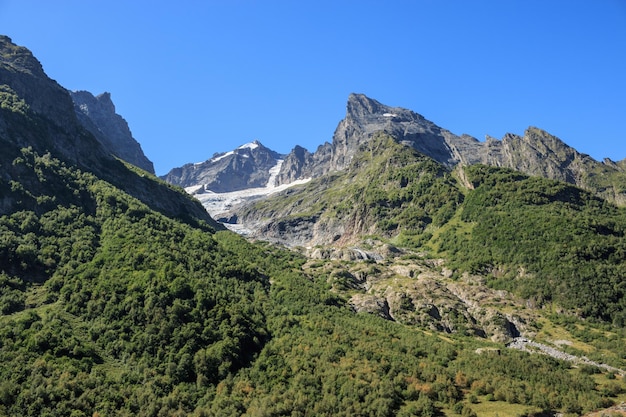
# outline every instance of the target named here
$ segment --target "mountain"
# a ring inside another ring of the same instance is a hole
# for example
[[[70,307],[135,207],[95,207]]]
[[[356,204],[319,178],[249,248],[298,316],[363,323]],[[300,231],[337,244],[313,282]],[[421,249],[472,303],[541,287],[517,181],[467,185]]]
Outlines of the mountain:
[[[238,220],[240,229],[253,230],[252,234],[272,240],[271,233],[262,231],[255,225],[241,223],[253,219],[243,207],[270,194],[256,192],[270,177],[267,172],[273,168],[272,187],[286,187],[347,170],[361,147],[382,133],[403,146],[407,146],[450,169],[480,164],[513,169],[523,173],[567,182],[588,190],[603,198],[621,205],[626,204],[626,174],[623,161],[617,163],[607,159],[601,162],[577,151],[558,138],[538,128],[529,127],[523,136],[507,134],[500,140],[490,137],[482,142],[468,135],[457,136],[410,110],[387,106],[362,94],[352,94],[348,98],[346,116],[337,126],[331,142],[322,144],[312,153],[297,145],[289,154],[273,157],[282,159],[281,165],[274,164],[272,157],[264,156],[273,151],[261,147],[263,158],[240,150],[217,155],[203,163],[189,164],[171,171],[164,179],[168,182],[186,187],[195,194],[208,191],[213,194],[200,197],[212,214],[231,222]],[[232,198],[226,194],[234,191],[243,192],[247,189],[255,189],[254,198]],[[324,241],[313,239],[316,243],[330,243],[333,239]],[[273,215],[265,213],[263,218],[272,219]]]
[[[115,107],[111,99],[110,93],[104,93],[96,96],[86,91],[75,91],[70,93],[78,119],[85,128],[96,137],[107,151],[132,164],[154,174],[153,164],[144,154],[139,143],[134,139],[126,121],[120,115],[115,112]]]
[[[255,141],[245,144],[232,151],[215,155],[210,159],[203,162],[189,164],[173,169],[161,178],[172,184],[184,187],[193,187],[202,186],[204,190],[219,193],[237,191],[248,188],[257,188],[267,185],[269,181],[281,167],[284,157],[262,145],[259,141]]]
[[[410,146],[423,154],[448,167],[482,164],[511,168],[527,174],[565,181],[590,190],[603,197],[622,204],[626,203],[626,177],[622,165],[607,160],[600,162],[571,148],[558,138],[540,129],[532,127],[528,128],[523,136],[508,134],[501,140],[489,137],[483,142],[467,135],[458,136],[426,119],[413,111],[397,107],[386,106],[362,94],[352,94],[348,97],[346,116],[339,124],[333,136],[332,143],[325,143],[310,157],[299,171],[312,178],[324,173],[345,169],[360,145],[366,142],[374,135],[380,132],[386,133],[400,143]],[[283,169],[289,169],[289,165],[285,165]]]
[[[120,158],[116,149],[107,149],[79,122],[69,93],[49,78],[29,51],[0,36],[0,276],[0,416],[182,416],[303,415],[338,416],[482,415],[525,416],[586,413],[624,402],[626,360],[623,306],[624,210],[569,184],[526,175],[509,169],[481,165],[452,169],[381,131],[359,145],[344,170],[332,171],[255,203],[276,203],[266,214],[284,215],[282,231],[292,233],[289,221],[317,217],[335,243],[297,251],[262,242],[254,242],[217,227],[195,199]],[[296,147],[289,176],[314,156]],[[269,180],[279,171],[275,168],[258,186],[264,190],[285,187]]]

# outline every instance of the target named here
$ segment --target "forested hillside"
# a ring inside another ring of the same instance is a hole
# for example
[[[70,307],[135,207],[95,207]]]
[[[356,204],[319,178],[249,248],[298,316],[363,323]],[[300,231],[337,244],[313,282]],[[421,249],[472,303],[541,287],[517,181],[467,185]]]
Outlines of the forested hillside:
[[[467,194],[458,217],[459,221],[450,223],[436,241],[452,267],[475,273],[482,273],[490,277],[494,287],[515,291],[524,297],[533,299],[538,305],[553,302],[584,317],[595,317],[622,327],[626,326],[626,244],[624,237],[626,230],[626,210],[573,186],[561,182],[528,176],[514,171],[477,165],[466,168],[466,174],[473,187]]]

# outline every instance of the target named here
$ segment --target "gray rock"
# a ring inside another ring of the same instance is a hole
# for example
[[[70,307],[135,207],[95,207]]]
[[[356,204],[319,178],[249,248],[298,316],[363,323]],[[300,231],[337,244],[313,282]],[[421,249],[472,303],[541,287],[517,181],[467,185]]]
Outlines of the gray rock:
[[[134,139],[127,123],[120,115],[115,112],[115,107],[111,99],[110,93],[106,92],[96,96],[86,91],[75,91],[70,93],[73,101],[76,114],[83,126],[97,138],[107,151],[128,162],[154,174],[154,165],[144,154],[139,143]]]

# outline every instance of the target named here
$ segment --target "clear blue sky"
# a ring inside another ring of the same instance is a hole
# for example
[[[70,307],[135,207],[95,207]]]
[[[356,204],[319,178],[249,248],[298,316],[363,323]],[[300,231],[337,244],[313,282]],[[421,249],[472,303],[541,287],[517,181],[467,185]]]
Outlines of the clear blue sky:
[[[23,0],[0,0],[0,32],[33,51],[49,76],[68,89],[111,93],[118,112],[124,117],[159,175],[185,163],[201,161],[255,139],[284,154],[299,144],[312,151],[330,139],[338,122],[344,117],[347,97],[352,92],[363,93],[388,105],[409,108],[457,134],[467,133],[483,141],[485,134],[500,138],[507,132],[522,134],[529,125],[543,128],[575,148],[597,158],[626,159],[626,0],[449,0],[332,0],[249,1]]]

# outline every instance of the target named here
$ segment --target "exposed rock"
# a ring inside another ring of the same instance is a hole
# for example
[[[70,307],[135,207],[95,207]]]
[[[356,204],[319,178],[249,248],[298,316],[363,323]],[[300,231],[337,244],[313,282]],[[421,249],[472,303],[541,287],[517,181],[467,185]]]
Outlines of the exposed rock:
[[[74,103],[74,108],[79,120],[85,128],[97,138],[106,150],[122,159],[147,171],[154,174],[153,164],[144,154],[139,143],[134,139],[126,121],[120,115],[115,112],[115,107],[108,92],[96,96],[86,91],[69,92]]]
[[[313,177],[313,172],[307,169],[311,167],[313,154],[301,146],[297,146],[285,157],[278,176],[277,174],[276,183],[277,185],[284,184],[288,184],[300,179]]]
[[[349,302],[356,311],[374,314],[405,324],[416,325],[436,331],[467,334],[490,339],[499,343],[507,343],[520,336],[531,337],[535,334],[531,324],[534,320],[532,312],[523,310],[524,302],[511,294],[487,288],[480,276],[468,276],[458,280],[447,279],[439,271],[441,264],[432,259],[408,260],[401,258],[362,261],[340,257],[338,249],[316,248],[310,250],[308,254],[317,254],[318,258],[333,260],[322,265],[323,270],[316,270],[315,274],[328,276],[328,283],[334,291],[349,295]],[[510,312],[512,306],[519,306],[514,315]],[[312,260],[311,265],[317,262]]]
[[[350,304],[355,311],[359,313],[369,313],[378,315],[388,320],[393,320],[389,313],[389,306],[384,298],[383,298],[368,294],[355,294],[350,300]]]
[[[351,248],[339,247],[316,247],[306,251],[307,256],[311,259],[343,260],[348,261],[359,261],[366,260],[377,261],[381,260],[385,257],[382,253],[374,251],[368,251],[355,247]]]
[[[580,357],[575,355],[569,354],[551,346],[550,346],[533,341],[523,337],[517,337],[507,344],[508,348],[524,351],[530,353],[537,353],[546,355],[561,360],[575,363],[576,364],[592,366],[604,369],[610,372],[613,372],[622,376],[626,376],[626,371],[606,364],[593,361],[584,356]]]

